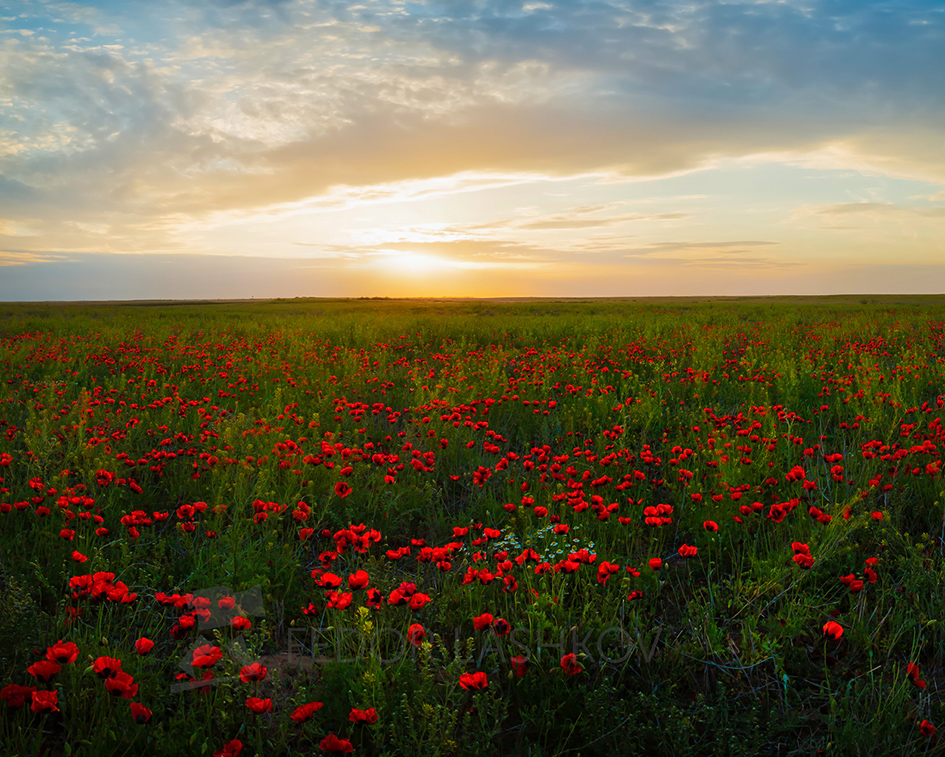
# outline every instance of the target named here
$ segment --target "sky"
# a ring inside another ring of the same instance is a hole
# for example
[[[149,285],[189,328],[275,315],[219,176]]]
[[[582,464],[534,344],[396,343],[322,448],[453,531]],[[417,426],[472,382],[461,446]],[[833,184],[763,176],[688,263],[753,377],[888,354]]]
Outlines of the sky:
[[[280,0],[0,1],[0,301],[311,297],[610,297],[945,292],[945,4],[940,0]]]

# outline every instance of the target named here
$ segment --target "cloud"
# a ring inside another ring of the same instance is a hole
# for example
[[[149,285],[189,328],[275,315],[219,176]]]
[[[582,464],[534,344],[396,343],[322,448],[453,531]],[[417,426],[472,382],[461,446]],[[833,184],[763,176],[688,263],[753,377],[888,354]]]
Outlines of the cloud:
[[[325,216],[369,205],[499,190],[544,178],[605,177],[615,187],[733,164],[775,160],[928,182],[927,197],[936,197],[945,183],[945,95],[938,72],[945,70],[945,16],[938,2],[773,2],[548,0],[536,2],[274,0],[169,1],[160,5],[104,1],[93,3],[29,3],[15,25],[30,33],[0,36],[0,195],[5,217],[38,235],[14,246],[71,253],[209,251],[219,227],[317,213]],[[454,260],[507,259],[560,262],[579,253],[587,264],[616,255],[677,261],[677,265],[766,265],[790,247],[757,240],[760,228],[716,229],[704,215],[664,204],[645,214],[634,207],[589,199],[568,208],[547,200],[532,213],[497,214],[440,232],[368,241],[367,249],[425,250]],[[849,207],[845,197],[832,197],[798,210],[805,223],[830,227],[895,220],[902,234],[912,218],[931,236],[941,209],[878,198],[870,207]],[[348,246],[300,237],[296,246],[326,255]],[[691,242],[653,241],[658,227],[687,223],[668,237]]]

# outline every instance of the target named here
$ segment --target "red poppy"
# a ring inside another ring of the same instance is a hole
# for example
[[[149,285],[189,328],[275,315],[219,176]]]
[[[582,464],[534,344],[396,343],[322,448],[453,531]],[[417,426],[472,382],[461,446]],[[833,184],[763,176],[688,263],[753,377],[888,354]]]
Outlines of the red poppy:
[[[246,705],[253,713],[260,714],[271,711],[272,707],[272,701],[270,698],[264,699],[257,697],[250,697],[245,700]]]
[[[247,618],[240,616],[236,616],[231,619],[231,624],[233,628],[240,631],[244,631],[250,629],[252,625],[251,621]]]
[[[51,691],[34,691],[32,695],[31,710],[36,713],[45,712],[59,712],[58,703],[58,693],[55,689]]]
[[[925,719],[919,724],[920,733],[927,738],[931,738],[935,734],[936,730],[935,726],[926,719]]]
[[[244,667],[243,667],[240,673],[240,680],[245,683],[262,681],[267,676],[267,668],[256,661]]]
[[[212,757],[238,757],[242,750],[243,745],[238,739],[234,739],[229,742],[221,749],[213,752]]]
[[[685,558],[693,557],[697,555],[697,547],[692,545],[683,544],[679,549],[678,552],[679,555]]]
[[[123,671],[118,671],[112,677],[105,679],[105,687],[113,696],[121,696],[127,699],[132,699],[138,694],[138,684],[134,683],[131,675]]]
[[[411,610],[421,610],[425,605],[431,601],[431,599],[428,595],[421,593],[416,593],[409,599],[409,606]]]
[[[465,673],[460,676],[459,684],[463,689],[470,690],[482,690],[488,687],[488,682],[486,672],[478,671],[474,673]]]
[[[341,754],[349,754],[354,751],[351,742],[345,739],[341,739],[331,733],[319,743],[319,747],[322,751]]]
[[[370,579],[369,574],[364,570],[359,570],[348,577],[348,584],[351,591],[364,588],[368,586]]]
[[[354,723],[373,724],[377,723],[378,717],[375,708],[370,708],[366,710],[362,710],[353,708],[349,715],[349,720]]]
[[[62,642],[61,640],[48,648],[46,655],[46,659],[61,664],[68,664],[72,663],[76,660],[79,651],[77,646],[72,642]]]
[[[54,675],[61,671],[61,665],[51,660],[42,660],[35,663],[29,667],[27,672],[31,675],[44,683],[48,682]]]
[[[494,616],[489,613],[485,613],[473,619],[475,630],[483,630],[491,626],[494,620]]]
[[[505,636],[509,634],[511,630],[511,625],[505,618],[496,618],[493,624],[493,631],[498,636]]]
[[[660,569],[662,566],[662,559],[658,557],[654,558],[651,558],[648,562],[650,568],[655,571]]]
[[[426,635],[425,630],[421,624],[412,624],[408,630],[408,641],[415,646],[419,646],[422,642]]]
[[[130,706],[132,717],[138,725],[148,722],[152,714],[152,711],[141,704],[137,702],[131,702]]]
[[[145,637],[140,637],[135,643],[136,652],[140,655],[148,654],[152,649],[155,643]]]
[[[630,601],[643,597],[643,592],[639,590],[634,590],[627,596],[627,600]]]
[[[218,646],[207,644],[198,647],[193,650],[193,658],[192,665],[195,667],[211,667],[217,663],[222,657],[222,652]]]
[[[925,689],[927,685],[925,681],[921,679],[919,666],[914,663],[908,663],[907,668],[907,674],[915,686],[920,689]]]
[[[715,532],[719,531],[719,527],[716,522],[709,520],[703,522],[703,526],[706,531]]]
[[[814,562],[813,558],[809,554],[797,553],[792,558],[795,563],[804,570],[811,568]]]
[[[560,661],[560,665],[567,675],[572,676],[576,675],[582,672],[583,669],[578,665],[576,655],[575,653],[570,653],[562,657]]]
[[[843,627],[834,621],[828,621],[823,627],[823,634],[834,640],[838,640],[843,636]]]
[[[13,684],[9,684],[0,691],[0,699],[6,701],[8,708],[18,708],[23,706],[27,700],[31,699],[33,693],[37,690],[36,687],[30,687]]]
[[[510,659],[514,672],[518,678],[522,678],[528,670],[529,664],[527,659],[524,656],[518,655]]]
[[[336,495],[341,498],[348,496],[352,490],[352,489],[348,483],[342,481],[335,484],[334,490]]]
[[[93,664],[93,671],[102,678],[109,678],[113,676],[121,670],[121,661],[117,659],[103,656],[96,659]]]
[[[298,706],[294,711],[290,717],[295,721],[300,723],[305,722],[311,718],[318,710],[322,708],[323,704],[322,702],[312,702]]]

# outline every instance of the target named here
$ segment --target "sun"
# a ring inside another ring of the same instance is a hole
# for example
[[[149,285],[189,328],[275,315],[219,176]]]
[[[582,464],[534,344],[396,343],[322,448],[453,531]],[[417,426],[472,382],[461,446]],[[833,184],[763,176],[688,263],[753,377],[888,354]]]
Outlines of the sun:
[[[457,263],[434,256],[422,253],[397,251],[384,254],[378,257],[376,264],[387,272],[414,277],[440,273],[458,268]]]

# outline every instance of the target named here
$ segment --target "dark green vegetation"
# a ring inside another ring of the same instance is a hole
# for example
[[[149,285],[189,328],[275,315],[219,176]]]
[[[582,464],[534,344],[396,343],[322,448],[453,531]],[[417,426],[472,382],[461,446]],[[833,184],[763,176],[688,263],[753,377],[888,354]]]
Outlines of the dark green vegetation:
[[[945,576],[943,461],[945,398],[945,297],[842,297],[757,300],[549,301],[281,301],[250,303],[21,304],[0,306],[0,658],[0,752],[19,754],[218,754],[236,738],[245,754],[306,754],[349,743],[355,754],[385,755],[932,754],[941,748],[932,726],[943,723]],[[228,587],[250,628],[201,623],[199,594],[210,587]],[[44,682],[37,664],[60,639],[79,650]],[[260,682],[239,680],[240,671],[255,659],[268,669]],[[125,679],[93,668],[101,657],[119,658]],[[290,716],[309,701],[324,703],[305,723]],[[377,723],[355,723],[351,711],[372,709]],[[245,598],[258,587],[263,607],[256,613]],[[210,685],[184,691],[186,673]],[[135,651],[142,636],[155,644],[145,655]]]

